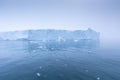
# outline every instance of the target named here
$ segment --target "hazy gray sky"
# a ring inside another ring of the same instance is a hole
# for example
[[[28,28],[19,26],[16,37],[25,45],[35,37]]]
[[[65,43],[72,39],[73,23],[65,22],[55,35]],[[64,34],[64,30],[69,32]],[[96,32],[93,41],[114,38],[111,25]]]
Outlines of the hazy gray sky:
[[[120,41],[120,36],[119,38],[120,30],[120,0],[0,0],[0,31],[11,31],[15,30],[34,29],[46,29],[50,28],[57,29],[84,29],[88,27],[90,27],[96,30],[97,31],[101,32],[101,36],[102,40],[111,41]]]

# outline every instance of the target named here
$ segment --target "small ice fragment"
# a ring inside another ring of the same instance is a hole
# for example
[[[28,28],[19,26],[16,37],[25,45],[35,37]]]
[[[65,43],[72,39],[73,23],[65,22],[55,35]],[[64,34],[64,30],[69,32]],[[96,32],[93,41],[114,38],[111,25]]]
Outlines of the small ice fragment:
[[[54,50],[54,48],[51,48],[51,50]]]
[[[74,40],[74,42],[78,42],[78,40]]]
[[[40,73],[36,73],[39,78],[41,75]]]
[[[97,77],[97,80],[100,80],[100,77]]]
[[[44,47],[42,46],[37,47],[41,49]]]

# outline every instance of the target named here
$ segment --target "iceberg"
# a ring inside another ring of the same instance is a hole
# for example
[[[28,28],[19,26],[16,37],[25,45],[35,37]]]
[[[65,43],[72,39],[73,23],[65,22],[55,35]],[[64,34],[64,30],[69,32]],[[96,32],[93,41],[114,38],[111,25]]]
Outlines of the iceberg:
[[[28,38],[28,32],[26,31],[15,31],[11,32],[0,32],[0,40],[20,40],[18,39],[23,40]]]
[[[51,29],[43,30],[27,30],[21,31],[5,32],[0,32],[0,40],[6,40],[10,41],[8,40],[24,41],[29,41],[29,43],[31,47],[30,49],[39,48],[37,49],[42,49],[47,50],[45,49],[52,50],[58,50],[63,48],[64,50],[64,48],[73,47],[79,48],[84,47],[95,47],[99,46],[99,41],[100,33],[95,31],[90,28],[86,29],[88,30],[76,30],[72,31],[68,30],[55,30]]]

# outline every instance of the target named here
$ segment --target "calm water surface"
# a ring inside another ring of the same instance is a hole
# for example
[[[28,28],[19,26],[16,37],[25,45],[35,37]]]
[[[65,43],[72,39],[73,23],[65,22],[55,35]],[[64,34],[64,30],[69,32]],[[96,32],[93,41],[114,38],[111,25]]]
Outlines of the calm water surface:
[[[57,51],[41,50],[37,48],[31,49],[31,46],[29,42],[25,41],[0,41],[0,80],[120,80],[120,52],[119,50],[105,49],[91,49],[93,50],[85,49],[79,49],[71,48]]]

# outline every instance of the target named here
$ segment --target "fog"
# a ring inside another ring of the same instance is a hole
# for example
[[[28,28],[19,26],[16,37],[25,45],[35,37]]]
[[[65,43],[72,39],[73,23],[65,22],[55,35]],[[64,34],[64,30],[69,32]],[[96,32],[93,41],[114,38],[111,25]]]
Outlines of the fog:
[[[109,45],[110,44],[115,46],[119,46],[120,36],[119,37],[120,31],[120,22],[119,24],[120,18],[120,1],[118,0],[56,0],[58,1],[54,0],[0,0],[0,30],[1,32],[6,31],[24,30],[29,29],[65,29],[69,30],[82,29],[86,29],[90,27],[98,32],[100,32],[100,36],[101,46]]]

